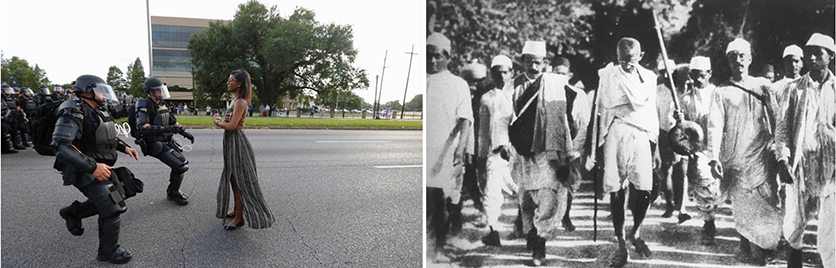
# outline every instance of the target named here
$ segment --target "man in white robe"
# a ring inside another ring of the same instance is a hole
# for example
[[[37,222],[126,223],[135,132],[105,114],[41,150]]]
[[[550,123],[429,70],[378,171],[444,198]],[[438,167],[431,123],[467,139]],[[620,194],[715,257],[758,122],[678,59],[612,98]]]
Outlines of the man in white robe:
[[[499,224],[499,219],[505,199],[503,193],[510,195],[517,195],[518,188],[511,176],[510,162],[511,146],[508,134],[508,128],[512,119],[513,109],[512,99],[513,91],[505,87],[505,83],[510,83],[513,76],[513,63],[509,57],[502,55],[498,55],[491,61],[491,77],[494,82],[495,87],[482,95],[478,109],[479,123],[479,132],[476,151],[479,160],[480,182],[483,191],[482,202],[487,220],[489,232],[482,240],[485,245],[496,246],[501,246],[501,241],[496,228]]]
[[[774,179],[777,171],[773,148],[774,112],[772,97],[769,89],[770,81],[763,78],[753,77],[748,74],[748,68],[752,61],[750,44],[742,39],[736,39],[727,46],[726,59],[732,73],[730,80],[722,83],[715,89],[710,107],[707,136],[707,152],[712,174],[723,177],[720,185],[722,193],[727,193],[732,201],[732,208],[736,229],[740,235],[740,245],[737,259],[742,262],[765,266],[767,254],[765,251],[777,248],[781,233],[781,214],[777,192],[777,183]]]
[[[464,169],[464,157],[473,118],[468,85],[464,80],[450,73],[447,68],[450,59],[451,41],[437,32],[427,37],[427,100],[426,119],[428,123],[426,127],[426,203],[427,238],[433,238],[431,242],[427,243],[433,252],[427,254],[432,262],[447,262],[451,261],[443,252],[450,224],[447,210],[458,206],[461,196],[462,176]]]
[[[784,218],[783,233],[792,248],[789,254],[787,267],[802,267],[802,240],[808,221],[818,214],[819,222],[817,232],[817,250],[821,256],[823,267],[836,267],[836,253],[834,229],[834,207],[836,207],[836,104],[836,76],[827,68],[834,58],[834,41],[831,37],[816,33],[812,35],[804,49],[804,64],[809,67],[809,73],[789,83],[783,91],[789,93],[785,114],[779,122],[776,134],[776,145],[781,181],[787,184],[786,212]]]
[[[641,67],[638,63],[643,56],[640,43],[636,39],[624,37],[617,44],[618,65],[610,64],[599,71],[600,82],[597,104],[601,109],[596,119],[599,140],[604,143],[597,145],[603,147],[604,170],[603,191],[610,194],[610,205],[618,248],[610,257],[610,267],[621,267],[626,265],[628,257],[626,241],[630,240],[637,252],[648,258],[652,253],[640,236],[640,229],[650,204],[650,198],[653,182],[652,170],[654,163],[652,152],[655,148],[659,129],[658,114],[656,108],[656,74]],[[625,237],[624,230],[626,192],[628,188],[633,202],[631,207],[634,223],[629,233]],[[591,169],[590,164],[594,164],[595,154],[594,150],[589,153],[586,168]]]

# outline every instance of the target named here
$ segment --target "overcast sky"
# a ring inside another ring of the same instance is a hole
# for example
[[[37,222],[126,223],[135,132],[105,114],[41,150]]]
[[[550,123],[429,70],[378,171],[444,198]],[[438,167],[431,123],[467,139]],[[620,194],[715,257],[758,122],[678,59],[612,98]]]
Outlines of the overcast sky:
[[[139,57],[148,75],[148,52],[146,6],[145,0],[115,1],[93,0],[61,1],[22,0],[0,0],[0,8],[3,12],[0,21],[0,46],[6,59],[17,56],[27,60],[33,66],[37,64],[46,71],[50,80],[59,84],[69,83],[81,74],[92,74],[105,78],[109,67],[115,65],[125,72],[129,64]],[[402,101],[409,63],[409,50],[414,43],[417,55],[413,58],[407,100],[425,91],[425,5],[423,1],[382,1],[264,0],[259,1],[268,7],[276,5],[280,16],[288,17],[298,5],[315,11],[317,20],[324,23],[353,24],[354,36],[354,45],[359,51],[355,65],[368,71],[370,83],[369,89],[354,91],[368,102],[373,102],[375,76],[381,73],[385,51],[389,49],[381,102],[393,100]],[[150,15],[163,16],[231,20],[239,4],[246,0],[225,1],[217,0],[150,0]]]

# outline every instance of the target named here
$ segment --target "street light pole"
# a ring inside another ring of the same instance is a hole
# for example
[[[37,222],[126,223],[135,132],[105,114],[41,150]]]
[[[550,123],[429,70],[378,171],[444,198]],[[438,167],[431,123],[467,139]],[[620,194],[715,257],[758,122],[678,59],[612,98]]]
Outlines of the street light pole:
[[[402,108],[401,112],[400,119],[403,119],[405,108],[408,84],[411,70],[411,65],[413,56],[418,54],[414,52],[414,44],[413,44],[410,52],[408,53],[404,52],[407,54],[410,54],[410,59],[408,71],[404,93],[404,96],[402,104]]]

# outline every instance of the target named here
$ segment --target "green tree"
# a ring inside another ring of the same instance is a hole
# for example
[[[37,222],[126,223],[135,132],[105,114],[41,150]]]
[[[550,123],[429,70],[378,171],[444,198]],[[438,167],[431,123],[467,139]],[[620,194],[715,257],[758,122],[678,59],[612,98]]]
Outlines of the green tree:
[[[282,96],[286,95],[295,98],[307,91],[313,91],[325,99],[338,90],[343,92],[369,87],[365,71],[354,66],[354,62],[357,52],[353,47],[353,31],[350,25],[324,24],[316,21],[314,12],[303,8],[297,8],[289,17],[281,17],[275,6],[268,8],[255,0],[240,5],[232,21],[224,22],[212,22],[208,28],[201,33],[192,36],[188,45],[192,58],[192,63],[195,67],[194,76],[197,89],[195,94],[211,99],[219,99],[227,92],[224,85],[231,70],[243,69],[250,73],[253,83],[258,89],[253,92],[262,102],[275,103]]]
[[[400,111],[401,109],[401,105],[399,102],[399,100],[393,100],[381,105],[380,109],[381,111],[385,111],[386,107],[391,107],[392,111]]]
[[[411,100],[405,104],[405,109],[408,110],[422,110],[423,106],[423,94],[418,94]]]
[[[50,82],[46,75],[46,71],[40,68],[37,64],[33,67],[30,66],[28,61],[15,56],[10,59],[3,59],[2,62],[3,67],[2,70],[2,81],[8,83],[10,78],[13,77],[17,78],[20,87],[28,87],[34,90],[38,88],[41,83],[49,84]]]
[[[126,92],[135,96],[147,96],[143,91],[143,84],[146,78],[142,64],[138,56],[135,61],[127,67],[127,85]]]
[[[111,86],[114,90],[127,91],[128,85],[123,73],[117,66],[111,66],[108,71],[106,80],[107,84]]]

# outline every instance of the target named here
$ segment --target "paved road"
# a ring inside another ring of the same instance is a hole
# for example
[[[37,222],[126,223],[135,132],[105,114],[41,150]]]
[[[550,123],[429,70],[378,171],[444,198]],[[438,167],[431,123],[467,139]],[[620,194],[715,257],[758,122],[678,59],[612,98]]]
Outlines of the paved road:
[[[695,207],[688,207],[688,212],[695,218],[680,225],[676,223],[676,216],[669,218],[661,218],[665,208],[661,196],[651,207],[642,229],[642,236],[654,254],[649,258],[637,258],[638,255],[629,244],[630,263],[624,267],[683,267],[706,268],[746,267],[746,265],[735,260],[739,239],[734,228],[734,222],[730,205],[722,205],[717,217],[716,224],[718,231],[716,238],[716,246],[709,247],[700,244],[700,231],[704,222],[700,220]],[[594,202],[591,184],[584,180],[572,206],[571,216],[577,229],[570,233],[559,227],[556,237],[546,242],[546,267],[607,267],[609,254],[617,248],[611,220],[606,219],[609,215],[609,197],[598,201],[598,240],[593,242],[593,212]],[[487,233],[487,227],[478,227],[473,224],[479,212],[473,206],[472,201],[467,200],[462,212],[465,222],[460,236],[449,239],[445,251],[457,257],[449,264],[431,264],[427,267],[526,267],[531,265],[531,252],[525,249],[525,238],[513,238],[513,221],[517,214],[516,199],[506,198],[501,219],[502,225],[498,229],[501,238],[502,247],[487,247],[479,239]],[[813,220],[806,230],[804,240],[805,267],[821,267],[819,256],[815,253],[817,221]],[[778,259],[770,263],[769,267],[786,267],[784,251],[779,251],[776,255]],[[633,225],[631,214],[628,209],[625,225],[629,227]]]
[[[222,230],[222,220],[214,217],[219,179],[223,167],[221,130],[193,130],[197,142],[192,151],[184,153],[191,163],[182,189],[190,198],[191,204],[182,208],[166,200],[164,193],[168,183],[168,169],[155,158],[145,157],[137,161],[121,155],[117,166],[128,166],[145,184],[145,192],[127,201],[129,209],[122,217],[121,244],[135,255],[125,267],[420,267],[422,260],[422,133],[418,131],[245,130],[255,150],[260,181],[267,201],[276,217],[276,224],[270,229],[256,230],[245,228],[234,231]],[[52,167],[53,157],[41,156],[29,149],[21,153],[2,157],[2,267],[80,267],[111,266],[94,260],[98,239],[96,217],[84,219],[85,233],[80,237],[71,236],[57,212],[60,208],[85,197],[72,186],[61,186],[60,176]]]

